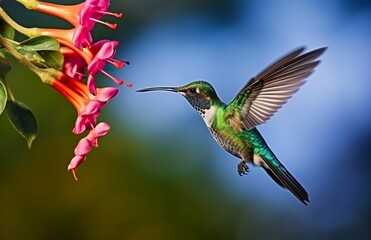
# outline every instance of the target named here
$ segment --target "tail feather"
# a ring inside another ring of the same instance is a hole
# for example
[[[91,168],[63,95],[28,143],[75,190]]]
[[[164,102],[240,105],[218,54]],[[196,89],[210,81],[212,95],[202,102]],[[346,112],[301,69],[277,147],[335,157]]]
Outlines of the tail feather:
[[[275,164],[267,159],[263,157],[261,157],[263,160],[265,164],[262,164],[262,166],[267,173],[271,176],[271,178],[281,186],[288,189],[290,191],[304,204],[307,205],[307,202],[309,202],[308,194],[304,188],[301,185],[281,163],[276,159],[274,160]]]

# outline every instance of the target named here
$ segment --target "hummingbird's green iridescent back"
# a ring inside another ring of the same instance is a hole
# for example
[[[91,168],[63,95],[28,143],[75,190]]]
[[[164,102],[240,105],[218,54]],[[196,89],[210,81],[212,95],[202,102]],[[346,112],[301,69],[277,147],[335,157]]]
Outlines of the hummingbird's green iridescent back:
[[[307,77],[312,73],[314,69],[319,63],[317,59],[327,48],[322,48],[303,54],[304,48],[300,48],[279,59],[248,82],[237,95],[231,103],[227,105],[220,100],[211,84],[205,81],[196,81],[181,87],[162,87],[150,88],[139,90],[139,92],[162,90],[175,92],[180,94],[187,99],[192,106],[202,117],[215,140],[228,152],[242,160],[238,165],[237,170],[240,175],[247,174],[249,168],[246,163],[249,162],[256,166],[261,166],[278,184],[292,192],[305,205],[309,202],[308,193],[283,165],[274,154],[256,128],[256,126],[266,122],[279,108],[281,108],[304,83]]]

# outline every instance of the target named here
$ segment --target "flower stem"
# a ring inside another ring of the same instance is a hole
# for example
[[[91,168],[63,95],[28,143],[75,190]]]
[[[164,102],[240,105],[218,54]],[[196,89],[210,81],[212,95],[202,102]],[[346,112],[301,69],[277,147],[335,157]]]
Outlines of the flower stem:
[[[18,2],[28,9],[32,10],[36,8],[37,6],[38,1],[36,0],[15,0]]]
[[[7,39],[0,35],[0,45],[1,45],[13,56],[21,62],[25,64],[26,66],[32,68],[28,65],[32,65],[33,68],[34,67],[33,64],[29,63],[27,59],[21,54],[14,49],[13,46]]]
[[[40,35],[40,30],[37,28],[26,28],[22,26],[17,23],[0,7],[0,17],[6,22],[13,28],[26,36],[31,37],[33,36]]]
[[[26,57],[25,57],[14,49],[12,44],[5,38],[0,35],[0,45],[4,47],[8,52],[10,54],[23,64],[32,71],[38,75],[42,82],[49,84],[58,76],[60,72],[54,69],[50,68],[43,69],[36,66],[29,61],[28,61]]]

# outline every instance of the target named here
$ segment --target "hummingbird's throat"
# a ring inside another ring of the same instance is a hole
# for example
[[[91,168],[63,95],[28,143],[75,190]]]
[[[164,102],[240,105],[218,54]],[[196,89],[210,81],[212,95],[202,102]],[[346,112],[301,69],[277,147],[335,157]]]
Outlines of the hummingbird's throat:
[[[210,109],[210,101],[202,101],[190,99],[187,99],[192,106],[201,116],[205,115],[206,110]]]
[[[212,106],[210,101],[208,98],[204,99],[198,99],[186,98],[195,110],[201,115],[207,126],[208,127],[210,128],[212,125],[214,121],[215,115],[217,110],[217,106]]]

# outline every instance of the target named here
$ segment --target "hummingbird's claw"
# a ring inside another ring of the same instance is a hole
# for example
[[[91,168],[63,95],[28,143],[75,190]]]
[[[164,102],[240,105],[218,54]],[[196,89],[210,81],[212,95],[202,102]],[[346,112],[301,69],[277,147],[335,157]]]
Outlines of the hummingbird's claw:
[[[241,176],[246,175],[250,172],[249,169],[249,168],[244,160],[242,160],[238,165],[237,167],[238,173]]]

